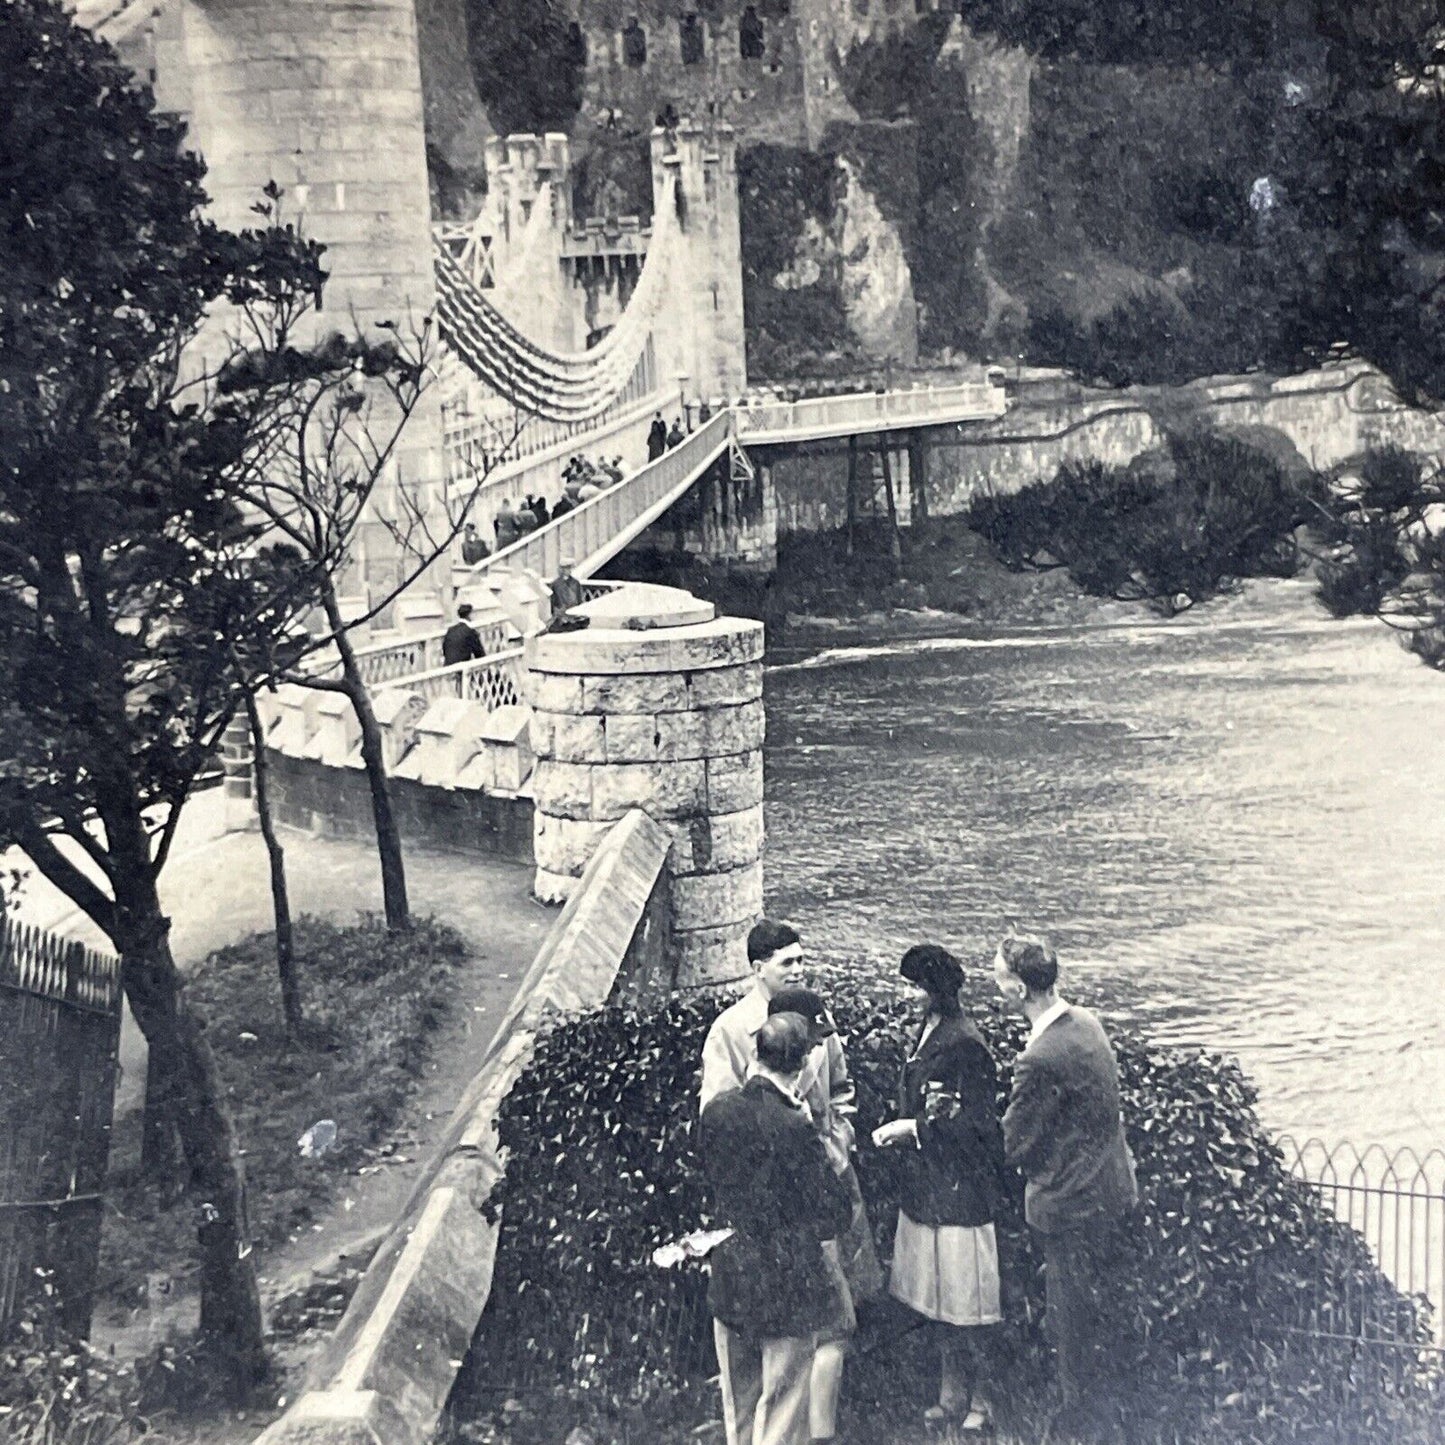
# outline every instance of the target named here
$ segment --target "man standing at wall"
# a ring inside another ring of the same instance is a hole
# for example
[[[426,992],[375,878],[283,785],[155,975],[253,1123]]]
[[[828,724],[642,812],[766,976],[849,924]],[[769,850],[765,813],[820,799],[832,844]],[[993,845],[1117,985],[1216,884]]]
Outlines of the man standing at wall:
[[[470,622],[473,609],[469,603],[462,603],[458,608],[458,620],[451,625],[443,636],[442,650],[443,664],[448,666],[483,657],[484,651],[480,638]]]
[[[1108,1275],[1108,1260],[1119,1239],[1121,1222],[1138,1199],[1134,1163],[1122,1130],[1116,1057],[1100,1023],[1088,1010],[1068,1004],[1057,994],[1058,962],[1052,947],[1041,940],[1010,935],[1001,942],[994,960],[995,983],[1005,1000],[1030,1020],[1030,1038],[1015,1063],[1011,1096],[1003,1121],[1006,1158],[1026,1179],[1025,1216],[1042,1245],[1046,1277],[1046,1326],[1055,1346],[1066,1428],[1087,1438],[1102,1427],[1103,1385],[1124,1342],[1108,1326],[1116,1291]]]
[[[712,1312],[728,1445],[802,1445],[807,1438],[810,1384],[815,1334],[836,1311],[836,1285],[824,1256],[822,1240],[835,1238],[848,1223],[852,1206],[796,1091],[798,1076],[812,1045],[809,1026],[794,1014],[766,1018],[755,1035],[755,1057],[743,1087],[721,1091],[703,1110],[699,1130],[700,1153],[718,1216],[734,1233],[712,1252],[709,1307]]]

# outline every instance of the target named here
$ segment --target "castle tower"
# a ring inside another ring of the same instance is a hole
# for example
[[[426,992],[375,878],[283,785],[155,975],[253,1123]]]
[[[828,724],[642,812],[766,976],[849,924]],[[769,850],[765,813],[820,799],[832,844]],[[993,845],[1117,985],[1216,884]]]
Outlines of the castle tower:
[[[357,327],[369,333],[382,321],[417,331],[436,307],[415,0],[179,0],[158,18],[155,45],[158,97],[188,118],[193,142],[206,161],[211,214],[223,228],[242,229],[260,224],[253,207],[273,179],[282,189],[279,218],[326,245],[324,264],[330,276],[314,327],[318,334]],[[434,392],[409,420],[395,459],[395,474],[406,487],[438,484],[442,474],[440,406]],[[379,520],[364,524],[355,549],[361,573],[373,587],[383,586],[397,566],[396,545]]]
[[[735,135],[730,127],[720,125],[710,132],[686,120],[674,131],[657,128],[652,132],[651,149],[654,197],[661,197],[668,172],[675,173],[682,243],[669,294],[658,321],[658,362],[662,383],[676,382],[690,401],[735,399],[746,387],[742,273]]]

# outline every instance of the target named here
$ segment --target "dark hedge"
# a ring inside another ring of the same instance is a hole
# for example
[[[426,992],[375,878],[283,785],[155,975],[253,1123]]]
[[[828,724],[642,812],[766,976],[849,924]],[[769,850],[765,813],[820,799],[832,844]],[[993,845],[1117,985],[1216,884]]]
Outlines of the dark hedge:
[[[1140,1438],[1207,1442],[1435,1440],[1440,1424],[1417,1350],[1367,1352],[1292,1331],[1311,1316],[1345,1326],[1361,1322],[1407,1345],[1428,1340],[1428,1308],[1401,1296],[1379,1272],[1359,1236],[1335,1220],[1312,1188],[1294,1178],[1254,1112],[1256,1093],[1235,1062],[1203,1052],[1159,1048],[1111,1023],[1120,1061],[1126,1127],[1138,1164],[1142,1201],[1119,1269],[1119,1327],[1130,1342],[1120,1408]],[[555,1438],[584,1421],[598,1438],[677,1439],[718,1408],[700,1384],[713,1370],[699,1271],[663,1271],[649,1263],[654,1248],[708,1222],[707,1201],[691,1148],[702,1037],[721,1002],[694,998],[644,1013],[609,1007],[555,1027],[503,1107],[500,1130],[512,1157],[500,1198],[503,1224],[494,1297],[458,1397],[466,1440],[518,1440]],[[1047,1354],[1040,1339],[1043,1288],[1021,1221],[1021,1188],[1000,1228],[1007,1322],[1000,1330],[997,1404],[1011,1429],[1037,1430],[1047,1391]],[[859,1086],[859,1139],[891,1114],[897,1072],[911,1020],[887,987],[838,978],[827,985]],[[906,1360],[919,1353],[883,1342],[853,1358],[847,1387],[850,1440],[901,1440],[894,1422],[912,1416]],[[864,1144],[858,1167],[880,1248],[887,1250],[897,1214],[889,1156]],[[1006,1093],[1023,1026],[1000,1015],[980,981],[967,1003],[999,1060],[1001,1091]],[[559,1371],[574,1387],[542,1422],[515,1400],[505,1416],[485,1408],[526,1382],[556,1381]]]

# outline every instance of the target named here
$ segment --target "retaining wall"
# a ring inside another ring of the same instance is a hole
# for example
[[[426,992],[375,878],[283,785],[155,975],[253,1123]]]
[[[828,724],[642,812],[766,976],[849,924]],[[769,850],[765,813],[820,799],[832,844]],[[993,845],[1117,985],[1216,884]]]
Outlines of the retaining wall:
[[[392,1231],[377,1252],[335,1333],[310,1371],[306,1391],[260,1438],[257,1445],[423,1445],[430,1440],[490,1293],[500,1222],[487,1206],[506,1169],[495,1126],[500,1107],[531,1057],[537,1033],[549,1014],[587,1009],[604,1003],[616,988],[636,997],[652,988],[653,970],[667,958],[666,860],[672,839],[664,828],[638,810],[619,821],[603,840],[525,977],[516,998],[455,1112],[445,1138]]]
[[[404,843],[415,846],[494,857],[527,864],[532,863],[533,804],[528,796],[485,793],[481,790],[436,786],[391,775],[388,789]],[[280,822],[304,830],[343,838],[375,838],[375,827],[367,776],[362,770],[287,755],[268,749],[273,816]]]
[[[980,490],[1007,494],[1052,475],[1062,463],[1092,460],[1120,467],[1163,441],[1162,422],[1192,418],[1215,427],[1278,433],[1312,467],[1327,468],[1354,457],[1367,448],[1390,442],[1431,454],[1445,450],[1445,424],[1434,415],[1403,406],[1381,374],[1363,363],[1349,362],[1282,379],[1261,375],[1213,378],[1175,388],[1095,389],[1065,379],[1027,383],[1011,393],[1009,411],[999,420],[926,430],[929,511],[936,516],[962,512]],[[772,465],[778,532],[828,530],[846,523],[846,456],[840,448],[828,454],[779,456]],[[882,496],[873,460],[865,454],[859,473],[863,511],[882,511]],[[911,519],[906,467],[894,459],[901,522]]]

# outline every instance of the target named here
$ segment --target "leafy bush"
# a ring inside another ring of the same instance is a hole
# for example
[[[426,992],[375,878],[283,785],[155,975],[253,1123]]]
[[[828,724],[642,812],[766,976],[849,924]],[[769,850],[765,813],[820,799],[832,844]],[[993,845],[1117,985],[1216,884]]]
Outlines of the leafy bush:
[[[1116,1028],[1126,1127],[1138,1163],[1142,1202],[1115,1287],[1129,1356],[1122,1410],[1151,1438],[1219,1442],[1427,1440],[1440,1419],[1428,1416],[1428,1382],[1355,1354],[1348,1345],[1289,1333],[1313,1307],[1339,1322],[1365,1322],[1408,1344],[1428,1339],[1427,1307],[1399,1295],[1375,1267],[1360,1237],[1336,1221],[1310,1187],[1293,1178],[1254,1113],[1255,1093],[1235,1063],[1195,1051],[1160,1049]],[[712,1368],[699,1271],[676,1276],[650,1265],[654,1248],[708,1222],[708,1201],[692,1151],[698,1063],[704,1034],[720,1003],[692,997],[646,1013],[611,1007],[565,1022],[540,1041],[535,1059],[504,1105],[499,1127],[512,1156],[501,1194],[502,1232],[493,1297],[456,1403],[474,1439],[533,1440],[520,1418],[506,1428],[477,1404],[479,1391],[500,1381],[565,1379],[598,1438],[625,1438],[640,1412],[654,1427],[632,1439],[676,1439],[717,1407],[694,1390]],[[996,1390],[1007,1428],[1030,1433],[1047,1392],[1039,1332],[1043,1295],[1015,1198],[999,1229],[1007,1296]],[[851,972],[827,984],[859,1086],[859,1138],[890,1115],[911,1021],[894,993]],[[854,1439],[896,1440],[902,1361],[882,1348],[849,1367]],[[890,1155],[865,1147],[858,1168],[881,1249],[889,1244],[898,1199]],[[1005,1094],[1024,1028],[986,1004],[981,982],[968,1001],[998,1060]],[[678,1378],[693,1381],[692,1393],[677,1393]]]
[[[127,1445],[145,1432],[140,1413],[140,1387],[134,1366],[117,1363],[84,1342],[67,1335],[58,1325],[52,1285],[45,1281],[30,1294],[26,1309],[10,1326],[0,1344],[0,1436],[11,1445]]]
[[[793,373],[818,354],[847,348],[851,341],[834,266],[824,269],[813,283],[795,288],[779,288],[775,280],[794,265],[799,240],[810,223],[825,228],[830,224],[833,210],[833,159],[800,148],[760,143],[739,152],[738,185],[748,360],[750,369],[762,375],[783,376]]]
[[[981,495],[973,501],[966,518],[1006,565],[1020,570],[1062,566],[1082,589],[1093,595],[1148,602],[1167,613],[1212,598],[1246,577],[1291,575],[1299,567],[1292,534],[1306,517],[1308,498],[1289,482],[1281,466],[1265,452],[1227,435],[1192,429],[1169,435],[1166,454],[1120,469],[1094,461],[1062,466],[1051,481],[1034,483],[1009,496]]]

